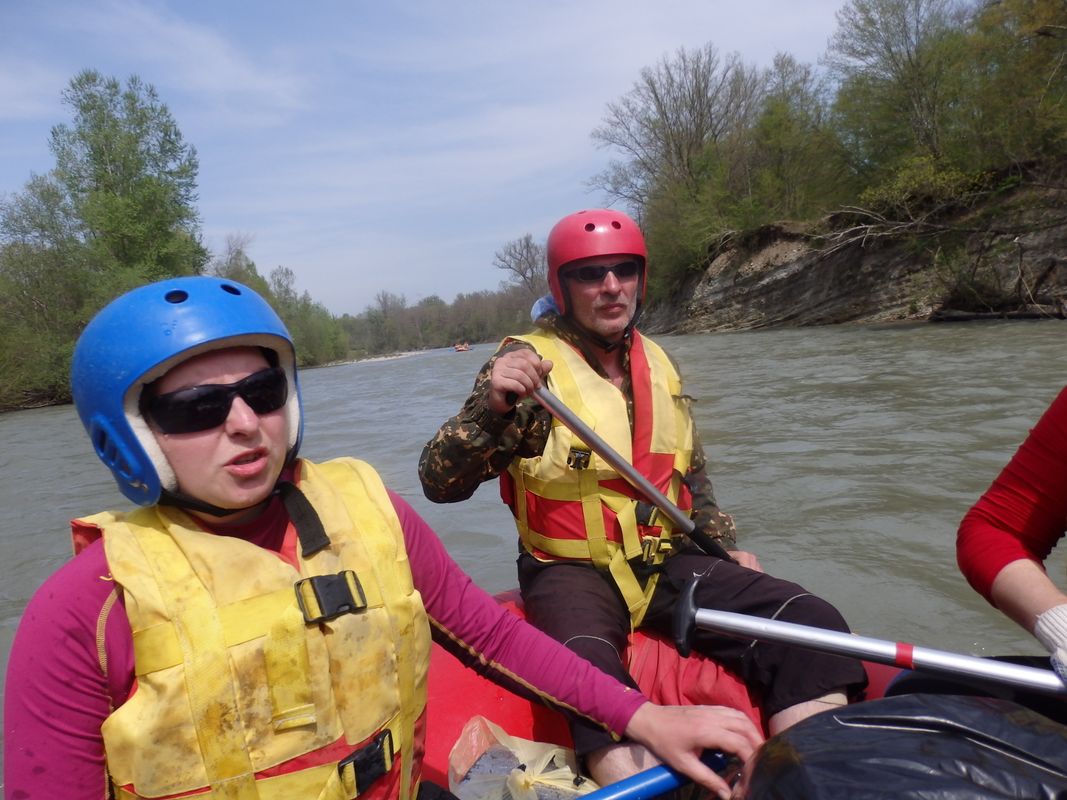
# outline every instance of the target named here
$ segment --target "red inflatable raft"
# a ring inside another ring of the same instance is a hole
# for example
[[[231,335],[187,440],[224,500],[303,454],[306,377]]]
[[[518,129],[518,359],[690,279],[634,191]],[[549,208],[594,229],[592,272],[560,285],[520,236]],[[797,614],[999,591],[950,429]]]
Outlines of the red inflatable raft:
[[[448,755],[464,726],[475,714],[486,717],[511,735],[530,740],[570,746],[571,742],[565,720],[562,715],[510,693],[464,666],[449,653],[434,644],[429,675],[426,748],[422,777],[447,787]],[[631,672],[644,694],[653,702],[675,705],[692,704],[725,705],[744,711],[760,726],[765,727],[757,702],[740,678],[711,660],[697,655],[682,660],[671,642],[655,634],[638,633],[634,636],[627,654]],[[867,664],[870,683],[868,698],[881,697],[889,680],[899,670],[875,664]],[[517,590],[498,596],[499,601],[514,613],[521,616]]]

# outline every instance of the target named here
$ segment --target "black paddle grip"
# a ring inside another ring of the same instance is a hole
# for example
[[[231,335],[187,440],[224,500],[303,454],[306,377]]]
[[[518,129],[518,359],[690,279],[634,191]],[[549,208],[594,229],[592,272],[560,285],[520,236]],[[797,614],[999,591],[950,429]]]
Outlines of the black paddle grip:
[[[675,647],[681,656],[686,657],[691,653],[691,639],[695,624],[695,617],[697,609],[695,602],[695,591],[700,577],[693,577],[686,585],[684,589],[675,602],[672,624]]]
[[[709,556],[717,557],[723,560],[733,563],[738,563],[729,554],[718,541],[704,531],[696,528],[687,534],[694,543]]]

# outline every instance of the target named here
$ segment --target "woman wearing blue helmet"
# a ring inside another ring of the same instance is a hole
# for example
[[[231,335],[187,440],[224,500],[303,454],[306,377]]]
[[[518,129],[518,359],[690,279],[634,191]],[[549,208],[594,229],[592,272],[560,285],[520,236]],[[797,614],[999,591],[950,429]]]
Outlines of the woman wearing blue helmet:
[[[72,391],[75,404],[99,458],[110,468],[123,495],[141,506],[159,502],[190,507],[221,516],[229,514],[230,510],[209,506],[194,493],[180,490],[175,482],[175,472],[160,448],[181,423],[191,431],[216,427],[224,421],[218,415],[229,408],[229,403],[215,402],[226,396],[209,394],[193,403],[154,408],[142,391],[177,365],[203,354],[226,348],[246,348],[253,356],[258,349],[270,368],[240,396],[248,403],[248,393],[263,406],[257,410],[271,412],[283,405],[289,434],[285,462],[295,459],[303,430],[294,346],[282,321],[259,295],[235,282],[206,277],[174,279],[140,287],[114,301],[93,319],[78,341],[72,363]],[[175,410],[184,410],[191,419],[173,420]],[[156,437],[149,422],[153,420],[165,436]]]
[[[76,345],[71,373],[75,402],[94,448],[136,510],[98,514],[73,522],[77,555],[40,587],[22,619],[10,657],[5,696],[5,797],[126,798],[411,798],[418,794],[430,636],[483,665],[480,670],[507,686],[521,685],[554,705],[587,716],[615,733],[639,740],[703,784],[726,795],[726,784],[696,760],[708,746],[749,757],[760,737],[745,715],[730,709],[656,707],[504,611],[456,566],[428,526],[364,463],[348,458],[319,464],[297,457],[303,424],[294,348],[285,327],[263,299],[237,282],[199,277],[168,280],[136,289],[113,302],[91,321]]]

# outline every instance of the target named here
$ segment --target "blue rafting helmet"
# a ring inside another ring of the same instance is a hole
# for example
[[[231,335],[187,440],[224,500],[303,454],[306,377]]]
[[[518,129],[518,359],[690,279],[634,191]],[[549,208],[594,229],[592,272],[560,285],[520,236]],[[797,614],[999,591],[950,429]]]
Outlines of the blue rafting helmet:
[[[164,492],[177,492],[176,478],[139,408],[141,390],[177,364],[206,351],[243,346],[259,347],[273,352],[288,376],[289,394],[286,407],[290,433],[288,461],[296,457],[302,435],[302,414],[294,346],[286,327],[268,303],[252,289],[234,281],[204,276],[169,279],[136,288],[111,302],[90,321],[76,343],[70,376],[74,403],[100,460],[111,470],[122,494],[139,505],[157,504]]]

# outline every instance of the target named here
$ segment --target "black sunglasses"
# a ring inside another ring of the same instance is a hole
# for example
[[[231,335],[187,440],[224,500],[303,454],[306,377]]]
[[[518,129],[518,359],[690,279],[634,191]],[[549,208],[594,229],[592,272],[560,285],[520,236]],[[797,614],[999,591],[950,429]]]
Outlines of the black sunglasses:
[[[288,382],[284,370],[278,366],[258,371],[233,384],[206,384],[183,389],[149,398],[145,404],[144,411],[164,434],[180,434],[206,430],[220,426],[227,420],[234,397],[240,396],[256,414],[265,414],[278,410],[286,403],[288,396]]]
[[[640,271],[640,265],[634,261],[626,261],[611,265],[590,265],[578,267],[564,273],[565,278],[583,283],[600,283],[609,272],[613,274],[620,280],[632,278],[638,275]]]

